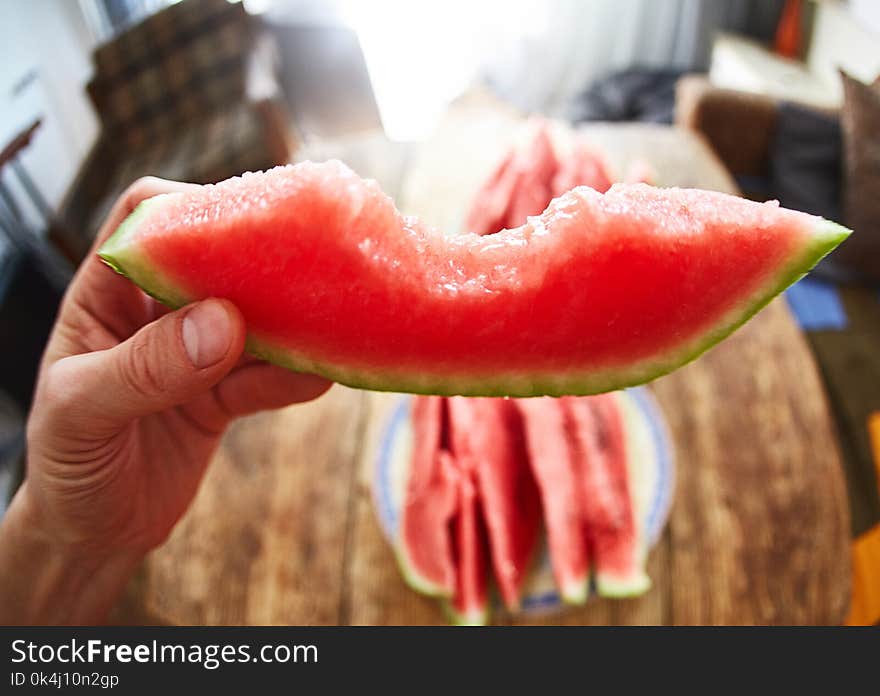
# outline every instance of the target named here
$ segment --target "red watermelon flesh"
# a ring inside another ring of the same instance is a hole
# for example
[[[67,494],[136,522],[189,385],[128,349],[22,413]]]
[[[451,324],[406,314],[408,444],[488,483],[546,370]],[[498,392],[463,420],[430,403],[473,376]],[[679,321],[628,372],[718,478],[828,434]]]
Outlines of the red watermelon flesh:
[[[520,416],[513,402],[503,399],[454,397],[449,399],[450,427],[453,452],[459,462],[468,461],[472,467],[485,521],[494,576],[504,603],[511,609],[518,608],[523,587],[538,544],[541,525],[540,497],[528,463]]]
[[[99,252],[103,260],[173,307],[213,295],[234,301],[248,323],[248,348],[259,356],[298,371],[313,372],[356,387],[434,394],[529,396],[596,393],[645,382],[688,362],[734,330],[841,241],[849,231],[820,218],[712,192],[616,184],[604,195],[584,186],[567,193],[520,228],[482,237],[471,234],[448,236],[398,212],[374,182],[363,181],[341,163],[301,163],[147,200],[125,221]]]
[[[455,456],[455,461],[460,473],[458,480],[457,514],[453,521],[452,528],[456,566],[456,586],[454,595],[446,607],[454,623],[464,625],[482,625],[487,622],[489,613],[488,598],[488,569],[486,541],[486,531],[483,525],[480,501],[474,477],[473,466]],[[443,456],[452,456],[445,452]]]
[[[443,397],[417,397],[413,402],[411,417],[413,432],[413,448],[401,516],[398,549],[402,571],[409,584],[421,592],[432,595],[451,596],[455,590],[455,571],[449,526],[457,508],[459,494],[456,471],[449,460],[448,453],[441,452],[445,404]]]
[[[507,209],[504,224],[504,228],[514,228],[524,223],[528,217],[540,215],[552,199],[554,194],[551,184],[559,168],[559,163],[546,122],[539,122],[529,146],[515,161],[515,165],[518,169],[517,181]]]
[[[581,482],[575,469],[573,450],[569,441],[566,414],[559,400],[548,397],[515,400],[522,414],[530,464],[540,490],[550,558],[557,586],[564,601],[579,604],[587,599],[589,585],[589,550],[585,533],[585,522],[581,497]]]
[[[493,234],[503,229],[516,227],[524,222],[528,216],[542,213],[554,195],[551,186],[559,165],[547,122],[540,119],[534,119],[527,125],[527,138],[509,150],[474,198],[466,223],[467,230],[482,235]]]
[[[634,513],[628,479],[626,447],[621,417],[613,393],[586,398],[567,398],[562,400],[570,425],[569,434],[580,479],[587,538],[590,545],[597,590],[603,596],[628,596],[640,594],[649,587],[650,581],[644,570],[646,551]]]
[[[505,227],[505,215],[515,187],[517,183],[516,171],[513,167],[515,156],[515,150],[509,150],[479,191],[466,218],[465,225],[467,230],[479,235],[491,234],[501,230]]]

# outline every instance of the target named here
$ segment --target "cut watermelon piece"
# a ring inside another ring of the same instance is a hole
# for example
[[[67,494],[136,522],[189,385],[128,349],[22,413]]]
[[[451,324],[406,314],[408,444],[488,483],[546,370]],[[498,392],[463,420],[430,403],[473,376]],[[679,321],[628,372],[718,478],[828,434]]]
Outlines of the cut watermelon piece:
[[[494,576],[504,603],[511,610],[518,610],[522,589],[539,541],[541,518],[540,497],[528,463],[520,417],[513,402],[502,399],[452,397],[449,401],[450,431],[453,452],[458,462],[466,462],[472,467],[485,521]]]
[[[527,216],[541,214],[554,195],[550,185],[560,165],[555,151],[547,122],[542,119],[532,119],[524,131],[528,134],[526,138],[508,151],[474,198],[471,208],[466,219],[466,230],[480,235],[493,234],[505,228],[513,228],[525,221]]]
[[[514,227],[525,222],[527,217],[541,215],[555,194],[550,185],[560,166],[546,122],[539,122],[536,126],[534,134],[528,148],[522,152],[516,161],[518,171],[516,184],[505,215],[505,227]]]
[[[558,196],[578,186],[588,186],[600,193],[605,193],[613,183],[606,164],[603,158],[580,139],[577,139],[567,157],[563,159],[559,170],[553,178],[552,183],[552,194]]]
[[[646,550],[634,512],[628,479],[628,466],[623,425],[614,394],[606,394],[587,398],[567,398],[561,401],[570,421],[570,436],[581,481],[582,500],[597,589],[600,595],[615,597],[639,595],[650,587],[650,581],[644,569]]]
[[[691,360],[728,335],[843,240],[850,231],[820,218],[713,192],[616,184],[604,195],[582,186],[553,201],[546,211],[519,228],[483,237],[471,234],[448,237],[413,218],[401,216],[375,183],[362,180],[341,163],[303,163],[235,178],[188,192],[159,195],[142,203],[101,248],[100,257],[152,295],[175,307],[213,295],[234,301],[247,321],[250,352],[291,369],[319,374],[354,387],[434,394],[526,396],[599,393],[651,380]]]
[[[413,432],[413,448],[400,524],[398,547],[398,555],[402,571],[407,581],[414,589],[429,595],[451,596],[455,590],[455,572],[449,526],[457,508],[459,494],[456,472],[448,452],[441,452],[442,427],[445,407],[444,399],[440,397],[419,397],[413,401],[411,417]]]
[[[629,183],[639,183],[652,184],[656,182],[658,178],[657,171],[650,163],[643,159],[637,158],[631,162],[623,181]]]
[[[515,157],[515,150],[510,149],[483,185],[478,193],[466,218],[465,225],[467,230],[479,235],[493,234],[505,227],[505,214],[517,183],[517,173],[514,167]]]
[[[486,535],[482,522],[477,488],[473,479],[472,467],[456,459],[461,474],[458,479],[458,512],[453,522],[453,535],[455,547],[456,569],[456,588],[452,599],[444,602],[444,607],[452,622],[458,625],[485,625],[489,619]]]
[[[576,473],[572,448],[569,442],[565,413],[559,399],[545,398],[521,399],[516,402],[523,416],[530,464],[540,490],[551,563],[557,586],[564,601],[576,604],[584,603],[589,593],[589,553],[585,531],[585,522],[581,501],[580,480]]]

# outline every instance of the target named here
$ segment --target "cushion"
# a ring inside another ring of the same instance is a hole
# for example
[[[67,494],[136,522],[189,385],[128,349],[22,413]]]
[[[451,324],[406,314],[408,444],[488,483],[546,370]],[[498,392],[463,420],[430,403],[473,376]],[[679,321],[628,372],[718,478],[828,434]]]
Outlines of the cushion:
[[[842,146],[839,118],[796,104],[784,102],[779,105],[775,132],[770,144],[770,175],[772,192],[783,206],[834,220],[841,220]]]
[[[844,90],[844,103],[841,116],[844,153],[844,182],[843,221],[853,229],[853,235],[833,254],[836,262],[843,264],[864,279],[880,283],[880,86],[864,84],[841,71]]]

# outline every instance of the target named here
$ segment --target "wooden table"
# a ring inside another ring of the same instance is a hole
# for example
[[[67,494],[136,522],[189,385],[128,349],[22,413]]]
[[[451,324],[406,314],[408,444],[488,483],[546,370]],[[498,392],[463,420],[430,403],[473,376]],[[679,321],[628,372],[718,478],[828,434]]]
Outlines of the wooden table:
[[[692,364],[651,385],[668,418],[677,455],[678,483],[669,524],[648,565],[655,586],[642,598],[627,601],[591,600],[585,607],[527,621],[496,617],[498,623],[669,624],[840,623],[847,607],[849,590],[848,511],[836,442],[814,361],[784,302],[778,299],[733,337]],[[393,396],[335,387],[317,402],[241,420],[230,429],[191,510],[165,545],[149,557],[117,611],[119,621],[159,621],[190,624],[429,624],[445,622],[438,606],[405,587],[372,509],[370,483],[377,439]],[[406,212],[421,214],[447,229],[457,229],[472,193],[514,134],[517,115],[478,102],[458,104],[432,139],[416,148],[397,197]],[[659,183],[735,191],[733,183],[703,142],[691,134],[663,127],[601,125],[587,130],[618,168],[637,155],[646,156],[658,170]],[[372,146],[377,163],[384,166],[382,145]]]

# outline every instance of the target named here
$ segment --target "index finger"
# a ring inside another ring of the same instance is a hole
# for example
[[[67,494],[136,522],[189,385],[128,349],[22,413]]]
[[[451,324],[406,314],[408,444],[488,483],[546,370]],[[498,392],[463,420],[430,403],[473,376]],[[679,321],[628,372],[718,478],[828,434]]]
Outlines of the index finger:
[[[108,266],[97,256],[96,251],[141,202],[156,195],[166,193],[182,193],[193,190],[198,185],[164,180],[154,177],[146,177],[137,180],[117,199],[96,237],[87,256],[83,260],[68,288],[58,318],[86,315],[97,320],[117,338],[121,341],[143,324],[145,319],[145,296],[139,289]]]

